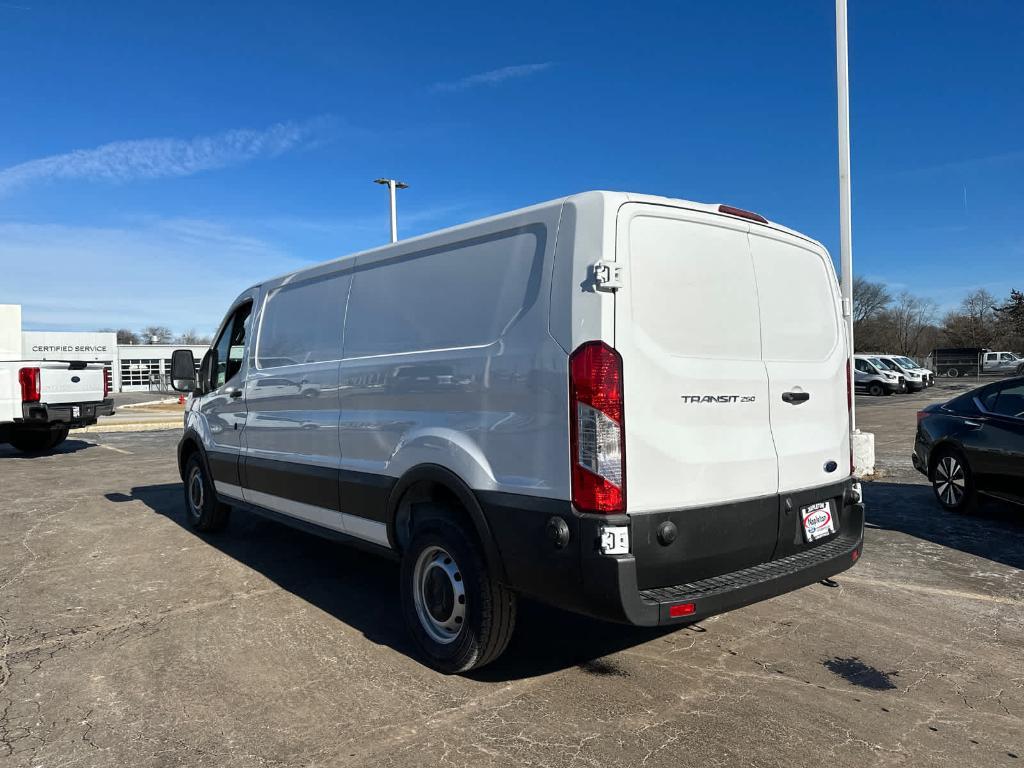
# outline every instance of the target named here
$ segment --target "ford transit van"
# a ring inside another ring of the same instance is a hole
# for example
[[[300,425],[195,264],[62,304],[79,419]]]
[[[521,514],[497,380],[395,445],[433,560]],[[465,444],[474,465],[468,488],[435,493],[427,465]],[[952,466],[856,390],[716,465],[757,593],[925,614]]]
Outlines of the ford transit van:
[[[729,207],[632,194],[588,192],[381,247],[263,281],[235,299],[196,375],[190,351],[175,352],[174,386],[191,392],[178,454],[188,519],[201,532],[222,528],[232,507],[244,509],[400,558],[403,615],[427,663],[444,672],[464,672],[494,660],[508,644],[520,595],[602,619],[648,626],[689,623],[819,581],[853,565],[861,553],[865,509],[852,473],[850,438],[851,382],[839,289],[830,257],[819,243],[752,213]]]

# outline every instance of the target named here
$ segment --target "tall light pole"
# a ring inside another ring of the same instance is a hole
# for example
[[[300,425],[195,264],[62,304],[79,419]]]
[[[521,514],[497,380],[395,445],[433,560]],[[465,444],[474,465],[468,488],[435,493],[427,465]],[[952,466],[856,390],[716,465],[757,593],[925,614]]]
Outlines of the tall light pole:
[[[378,178],[374,182],[378,184],[387,185],[389,190],[390,206],[391,240],[392,243],[397,242],[397,218],[396,195],[396,190],[408,188],[409,184],[393,179]]]
[[[836,48],[838,115],[840,245],[841,286],[844,316],[849,343],[849,357],[850,375],[853,375],[854,334],[853,327],[853,295],[852,240],[849,109],[848,46],[847,21],[847,0],[836,0]],[[851,428],[855,429],[855,408],[852,397],[850,409]]]

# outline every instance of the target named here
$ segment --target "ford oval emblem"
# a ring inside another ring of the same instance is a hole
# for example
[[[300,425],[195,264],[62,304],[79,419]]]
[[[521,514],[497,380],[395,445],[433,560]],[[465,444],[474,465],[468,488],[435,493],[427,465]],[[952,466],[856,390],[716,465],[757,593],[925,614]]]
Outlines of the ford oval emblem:
[[[80,381],[80,377],[76,376],[72,376],[70,380],[74,383],[79,383]]]
[[[837,462],[833,461],[828,461],[824,466],[824,470],[828,473],[834,472],[838,467]]]

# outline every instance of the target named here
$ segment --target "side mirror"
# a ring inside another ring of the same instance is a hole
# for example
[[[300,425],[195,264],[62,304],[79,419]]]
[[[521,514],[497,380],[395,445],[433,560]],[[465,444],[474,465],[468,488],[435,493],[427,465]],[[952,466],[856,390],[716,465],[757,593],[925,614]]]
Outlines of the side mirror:
[[[171,383],[173,390],[181,392],[193,392],[196,388],[196,376],[194,358],[192,351],[187,349],[173,350],[171,361]]]

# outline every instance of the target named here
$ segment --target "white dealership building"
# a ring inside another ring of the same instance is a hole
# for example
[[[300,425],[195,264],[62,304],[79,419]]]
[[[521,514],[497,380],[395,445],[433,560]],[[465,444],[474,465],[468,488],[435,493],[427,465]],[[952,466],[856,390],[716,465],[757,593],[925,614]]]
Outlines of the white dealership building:
[[[113,391],[165,391],[169,389],[170,359],[174,349],[187,348],[192,350],[198,361],[206,351],[206,346],[159,344],[119,345],[114,332],[34,331],[23,331],[21,325],[21,306],[14,304],[0,304],[0,360],[72,360],[102,363],[111,369],[111,384]]]

